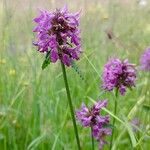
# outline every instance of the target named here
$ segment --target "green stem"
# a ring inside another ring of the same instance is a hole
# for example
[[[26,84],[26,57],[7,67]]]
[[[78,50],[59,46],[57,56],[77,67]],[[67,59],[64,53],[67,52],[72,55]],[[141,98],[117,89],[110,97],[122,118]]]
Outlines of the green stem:
[[[94,138],[92,132],[92,131],[93,130],[91,126],[91,134],[92,146],[92,150],[94,150]]]
[[[68,99],[70,110],[73,124],[74,128],[75,136],[76,136],[76,140],[78,148],[78,150],[81,150],[79,138],[78,133],[76,122],[74,112],[74,110],[71,98],[69,87],[67,79],[66,70],[64,65],[61,61],[62,72],[63,72],[64,81],[66,89],[66,91]]]
[[[117,111],[117,100],[118,94],[118,90],[117,88],[115,95],[116,96],[114,110],[114,114],[116,117]],[[113,142],[114,134],[114,128],[112,130],[112,134],[110,144],[110,150],[111,150]],[[114,126],[115,128],[115,124],[116,120],[117,119],[113,118],[113,128]]]
[[[148,90],[150,88],[148,88],[150,84],[150,74],[149,72],[148,81],[147,88],[148,92],[150,92],[150,90]],[[150,122],[150,115],[147,116],[149,116],[148,121],[149,124]],[[150,98],[148,103],[149,105],[150,107]]]

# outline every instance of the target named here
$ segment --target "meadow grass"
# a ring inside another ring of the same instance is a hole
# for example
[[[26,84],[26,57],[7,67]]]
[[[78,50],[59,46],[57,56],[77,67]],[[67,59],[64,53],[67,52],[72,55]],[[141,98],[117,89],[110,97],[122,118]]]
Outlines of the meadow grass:
[[[72,11],[82,8],[81,22],[82,48],[84,52],[81,57],[81,60],[76,63],[84,79],[80,78],[76,71],[72,68],[67,69],[68,80],[72,98],[75,109],[79,108],[82,102],[90,105],[95,101],[99,99],[108,99],[109,103],[108,108],[103,110],[103,113],[110,113],[112,122],[112,117],[116,117],[116,124],[113,148],[115,150],[128,150],[133,149],[142,150],[146,150],[150,149],[150,108],[145,106],[150,106],[150,74],[140,71],[139,70],[136,87],[132,91],[128,90],[127,94],[124,97],[118,96],[118,108],[117,116],[113,116],[114,102],[115,97],[113,93],[104,92],[101,88],[101,77],[103,66],[110,57],[118,57],[122,59],[128,58],[130,62],[139,65],[139,60],[140,56],[146,47],[149,46],[150,28],[150,20],[149,16],[150,6],[141,7],[134,1],[127,4],[116,1],[111,1],[103,3],[99,1],[64,1],[60,3],[57,1],[31,1],[29,0],[25,3],[18,0],[10,2],[3,0],[0,4],[0,17],[1,21],[0,26],[1,34],[0,41],[0,150],[76,150],[77,148],[66,95],[60,63],[54,64],[50,64],[43,72],[41,66],[44,59],[43,55],[37,53],[36,49],[32,44],[34,37],[32,30],[34,24],[32,20],[38,12],[37,8],[41,8],[52,9],[56,7],[62,7],[66,2]],[[84,129],[77,123],[82,150],[91,150],[90,129]],[[139,118],[141,124],[137,133],[134,133],[129,122],[129,121],[136,117]],[[108,31],[113,33],[113,38],[109,39],[107,36]],[[95,149],[98,147],[95,141]],[[109,149],[108,145],[103,149]],[[110,141],[110,136],[107,140]]]

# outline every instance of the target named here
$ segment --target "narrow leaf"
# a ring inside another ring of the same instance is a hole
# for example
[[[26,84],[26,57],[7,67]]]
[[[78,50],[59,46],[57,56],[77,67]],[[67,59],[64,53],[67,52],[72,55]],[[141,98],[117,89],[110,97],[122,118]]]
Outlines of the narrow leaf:
[[[84,79],[84,78],[81,72],[81,71],[75,63],[73,60],[71,63],[72,68],[76,71],[76,72],[83,81]]]
[[[103,126],[106,128],[108,128],[115,129],[116,127],[111,124],[107,124]]]
[[[50,63],[50,58],[49,60],[45,59],[42,65],[42,70],[44,70]]]
[[[103,110],[113,117],[118,121],[124,125],[126,124],[119,118],[110,111],[108,109],[104,108],[101,109]],[[92,99],[92,98],[88,96],[87,98],[91,101],[91,102],[96,103],[96,101]]]
[[[28,145],[27,150],[36,149],[39,144],[43,141],[46,136],[45,134],[42,135],[36,138]]]
[[[50,51],[48,51],[45,57],[45,59],[42,65],[42,70],[44,70],[50,63]]]
[[[130,111],[128,115],[128,119],[131,120],[133,119],[137,112],[140,106],[144,103],[145,99],[145,96],[142,96],[133,107]]]
[[[129,134],[132,144],[133,147],[136,147],[137,142],[133,131],[131,126],[126,118],[125,117],[125,122],[127,130]]]
[[[143,105],[143,109],[146,111],[150,111],[150,106],[148,105]]]

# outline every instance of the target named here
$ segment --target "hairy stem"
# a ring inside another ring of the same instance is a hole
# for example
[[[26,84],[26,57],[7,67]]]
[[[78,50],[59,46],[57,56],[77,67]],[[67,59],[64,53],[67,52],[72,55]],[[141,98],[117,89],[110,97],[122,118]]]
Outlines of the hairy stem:
[[[76,140],[78,148],[78,150],[81,150],[79,138],[78,133],[76,122],[74,112],[74,110],[71,98],[69,87],[67,77],[65,66],[61,61],[62,72],[63,72],[64,81],[66,89],[66,92],[67,96],[70,109],[70,111],[71,115],[74,128],[75,136],[76,136]]]
[[[114,111],[114,115],[116,116],[117,112],[117,100],[118,94],[118,90],[117,88],[115,95],[116,99],[115,97]],[[110,150],[111,150],[113,144],[114,132],[114,128],[112,130],[112,134],[110,144]],[[117,119],[113,118],[113,128],[114,126],[115,128],[115,124],[116,120]]]
[[[92,146],[92,150],[94,150],[94,138],[92,133],[93,129],[91,125],[91,134]]]

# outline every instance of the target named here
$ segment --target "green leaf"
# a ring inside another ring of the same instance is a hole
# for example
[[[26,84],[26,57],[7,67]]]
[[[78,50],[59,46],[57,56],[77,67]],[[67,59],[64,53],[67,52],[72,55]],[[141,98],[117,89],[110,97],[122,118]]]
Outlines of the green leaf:
[[[127,118],[124,118],[125,120],[127,130],[131,141],[133,148],[134,146],[135,148],[137,143],[136,138],[134,134],[133,130],[130,123],[128,122]]]
[[[81,72],[81,71],[73,60],[72,59],[71,65],[72,67],[82,80],[84,80],[84,78]]]
[[[46,55],[45,59],[49,59],[50,57],[50,52],[52,51],[48,51]]]
[[[44,70],[50,63],[50,51],[48,51],[46,55],[45,59],[42,65],[42,70]]]
[[[110,111],[108,109],[104,108],[101,109],[104,110],[106,112],[118,121],[124,125],[126,124],[119,118]],[[96,101],[92,98],[88,96],[87,97],[91,102],[96,103]]]
[[[50,63],[50,58],[49,60],[45,59],[42,65],[42,70],[44,70]]]
[[[131,120],[134,118],[140,107],[144,102],[145,100],[145,96],[140,97],[139,99],[130,111],[128,115],[128,119]]]
[[[150,106],[148,105],[143,105],[143,109],[147,111],[150,111]]]
[[[36,138],[28,145],[27,150],[31,150],[36,149],[41,142],[46,138],[46,134],[44,132],[44,134]]]
[[[108,128],[115,129],[116,127],[111,124],[107,124],[103,126],[106,128]]]

